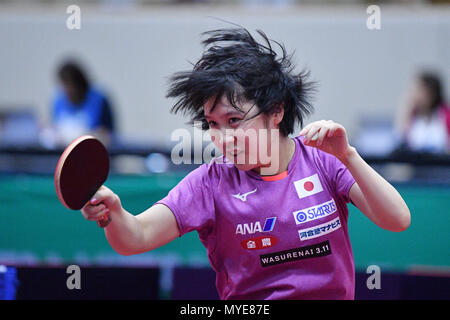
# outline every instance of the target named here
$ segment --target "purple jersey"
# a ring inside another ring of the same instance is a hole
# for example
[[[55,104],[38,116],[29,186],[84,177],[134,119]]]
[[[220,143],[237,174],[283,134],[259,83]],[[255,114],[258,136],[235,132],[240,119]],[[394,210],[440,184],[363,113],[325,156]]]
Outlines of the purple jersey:
[[[239,170],[231,163],[220,163],[221,157],[214,159],[208,164],[204,164],[190,173],[159,202],[169,207],[174,213],[181,235],[197,229],[201,241],[207,250],[209,260],[217,275],[216,284],[220,299],[354,299],[354,261],[347,228],[349,191],[355,180],[345,166],[334,156],[303,144],[303,137],[295,137],[296,148],[294,155],[288,166],[288,174],[284,178],[273,181],[266,181],[256,172]]]

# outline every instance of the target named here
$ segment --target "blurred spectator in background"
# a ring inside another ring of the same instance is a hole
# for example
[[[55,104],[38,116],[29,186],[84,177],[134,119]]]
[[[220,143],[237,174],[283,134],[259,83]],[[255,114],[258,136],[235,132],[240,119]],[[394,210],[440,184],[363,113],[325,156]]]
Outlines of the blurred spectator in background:
[[[106,96],[98,89],[92,86],[80,65],[73,61],[67,61],[60,66],[57,75],[60,86],[52,102],[52,124],[56,134],[57,144],[62,144],[66,145],[79,136],[85,134],[91,134],[98,138],[107,145],[111,142],[112,136],[114,133],[114,116],[112,108]]]
[[[398,116],[398,127],[397,129],[401,136],[401,149],[414,152],[443,153],[450,151],[450,108],[445,102],[441,81],[437,75],[431,72],[422,72],[416,77],[410,90],[407,94],[406,103],[403,107]]]

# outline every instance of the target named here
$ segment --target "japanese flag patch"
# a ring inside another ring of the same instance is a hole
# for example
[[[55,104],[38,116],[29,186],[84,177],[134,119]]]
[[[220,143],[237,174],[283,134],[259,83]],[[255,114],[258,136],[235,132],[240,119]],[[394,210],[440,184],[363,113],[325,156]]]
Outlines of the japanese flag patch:
[[[300,199],[316,194],[323,191],[323,188],[321,184],[317,173],[313,175],[300,180],[295,181],[294,184],[295,187],[298,195]]]

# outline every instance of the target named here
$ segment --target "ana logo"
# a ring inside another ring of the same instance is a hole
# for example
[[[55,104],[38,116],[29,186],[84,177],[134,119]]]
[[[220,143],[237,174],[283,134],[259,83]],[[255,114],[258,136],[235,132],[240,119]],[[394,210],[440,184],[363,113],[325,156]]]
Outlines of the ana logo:
[[[278,241],[277,237],[271,236],[260,236],[262,237],[253,238],[242,241],[241,244],[244,249],[253,250],[268,248],[274,246]]]
[[[253,234],[257,232],[271,232],[274,228],[276,217],[266,218],[263,229],[261,226],[261,223],[258,221],[254,223],[247,224],[247,223],[242,224],[238,224],[236,230],[235,234],[243,234],[241,235],[249,234]]]
[[[305,178],[294,182],[294,185],[296,189],[298,195],[300,199],[303,198],[316,194],[324,190],[321,184],[317,173],[313,175]]]

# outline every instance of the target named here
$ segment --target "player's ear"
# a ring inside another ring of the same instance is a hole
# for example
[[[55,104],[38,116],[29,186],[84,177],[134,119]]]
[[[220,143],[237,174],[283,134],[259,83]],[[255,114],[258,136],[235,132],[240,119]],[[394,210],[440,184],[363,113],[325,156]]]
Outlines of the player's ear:
[[[272,117],[274,125],[279,126],[284,116],[284,102],[282,102],[275,107],[273,112]]]

